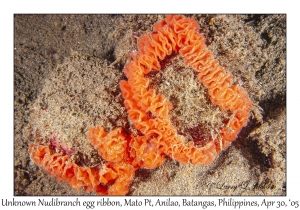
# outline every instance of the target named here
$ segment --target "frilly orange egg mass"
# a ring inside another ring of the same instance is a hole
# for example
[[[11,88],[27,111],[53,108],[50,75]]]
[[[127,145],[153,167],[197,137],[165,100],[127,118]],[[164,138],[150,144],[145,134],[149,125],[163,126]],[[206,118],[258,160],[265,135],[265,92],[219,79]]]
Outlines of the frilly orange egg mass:
[[[60,181],[65,181],[72,187],[78,189],[82,187],[88,191],[94,191],[100,195],[126,195],[134,178],[135,171],[139,168],[151,169],[162,165],[165,161],[167,156],[182,163],[203,164],[210,164],[222,150],[226,148],[234,141],[241,130],[248,122],[252,105],[248,95],[242,87],[233,84],[232,74],[225,71],[207,48],[204,36],[199,33],[199,27],[195,19],[177,15],[167,15],[166,19],[154,25],[154,29],[152,33],[141,36],[138,42],[138,53],[132,56],[132,60],[124,68],[124,72],[129,80],[120,82],[120,86],[131,125],[134,129],[139,130],[138,134],[129,134],[124,132],[122,128],[118,128],[108,133],[100,126],[95,128],[91,127],[87,138],[106,162],[98,167],[92,168],[80,166],[73,162],[70,155],[52,152],[50,146],[31,145],[29,150],[32,160],[52,176],[56,177]],[[207,89],[211,102],[222,109],[231,111],[233,115],[219,131],[221,136],[217,141],[211,140],[205,145],[200,147],[192,141],[184,142],[178,135],[176,128],[172,125],[169,112],[172,108],[172,104],[164,96],[149,87],[150,82],[146,75],[152,70],[161,71],[160,62],[173,53],[179,53],[184,60],[185,65],[191,67],[196,73],[198,79]]]

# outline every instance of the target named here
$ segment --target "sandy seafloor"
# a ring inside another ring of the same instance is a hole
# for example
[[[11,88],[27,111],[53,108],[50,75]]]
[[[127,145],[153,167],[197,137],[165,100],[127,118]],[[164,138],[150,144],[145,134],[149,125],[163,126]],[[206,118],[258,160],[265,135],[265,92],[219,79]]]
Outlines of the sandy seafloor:
[[[136,44],[139,36],[152,30],[153,24],[163,19],[165,15],[14,15],[14,195],[93,195],[82,190],[78,191],[48,175],[30,160],[28,152],[29,143],[37,142],[48,144],[50,135],[57,132],[65,143],[79,152],[78,159],[83,165],[96,166],[100,164],[101,159],[95,150],[86,142],[86,136],[89,126],[102,125],[108,130],[121,126],[129,128],[129,124],[118,85],[119,81],[126,78],[122,70],[129,58],[128,54],[137,51]],[[208,47],[226,70],[233,74],[235,83],[242,85],[247,91],[253,103],[252,116],[248,124],[229,148],[222,152],[211,165],[205,166],[184,165],[170,159],[162,166],[152,170],[142,169],[138,170],[128,195],[286,195],[286,15],[211,15],[187,15],[196,18],[200,26],[200,32],[206,36]],[[193,80],[190,70],[183,68],[182,72],[169,70],[156,78],[155,84],[158,90],[178,103],[172,117],[177,120],[178,129],[183,131],[194,126],[196,113],[200,122],[209,125],[204,128],[211,136],[217,135],[218,119],[213,121],[209,114],[218,116],[223,114],[207,100],[201,108],[203,115],[190,105],[202,102],[193,99],[193,93],[200,94],[205,101],[205,90]],[[180,66],[183,62],[177,57],[172,60]],[[176,64],[169,62],[169,68]]]

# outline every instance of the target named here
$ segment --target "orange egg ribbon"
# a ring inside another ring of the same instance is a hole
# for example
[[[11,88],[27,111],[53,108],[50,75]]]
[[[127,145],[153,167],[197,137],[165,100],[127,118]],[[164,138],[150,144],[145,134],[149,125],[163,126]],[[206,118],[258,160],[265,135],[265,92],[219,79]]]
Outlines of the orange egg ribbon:
[[[72,161],[70,156],[57,153],[52,154],[49,146],[30,145],[29,150],[32,160],[51,175],[77,189],[81,187],[88,191],[94,190],[101,195],[124,195],[128,193],[130,185],[134,178],[135,170],[139,168],[154,168],[163,164],[167,156],[182,163],[203,164],[210,164],[222,150],[228,147],[248,121],[252,105],[248,95],[244,89],[237,85],[233,85],[232,74],[225,71],[207,48],[204,36],[198,32],[199,26],[195,19],[179,15],[167,15],[166,19],[154,25],[154,32],[140,36],[138,43],[139,52],[135,55],[131,55],[133,60],[125,65],[124,71],[128,79],[120,81],[120,86],[129,118],[133,127],[139,131],[139,135],[132,134],[127,135],[120,127],[108,133],[100,126],[90,129],[88,139],[106,162],[101,167],[91,168],[79,166]],[[211,102],[224,110],[230,110],[233,114],[220,130],[220,137],[217,141],[212,139],[205,146],[199,147],[193,141],[185,142],[177,133],[176,128],[172,125],[169,112],[172,108],[172,104],[165,97],[149,87],[150,81],[146,76],[153,70],[160,71],[161,67],[160,62],[173,53],[178,53],[183,57],[185,65],[191,67],[197,73],[198,79],[208,91]]]

